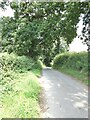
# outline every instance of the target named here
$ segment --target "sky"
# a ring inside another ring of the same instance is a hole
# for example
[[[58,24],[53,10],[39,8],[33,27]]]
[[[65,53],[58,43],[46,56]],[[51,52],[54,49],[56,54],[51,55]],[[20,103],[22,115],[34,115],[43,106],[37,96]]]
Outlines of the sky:
[[[72,52],[76,52],[87,51],[88,48],[87,45],[83,45],[82,41],[77,37],[75,38],[74,39],[70,45],[69,46],[69,51]],[[13,16],[13,12],[11,8],[9,7],[8,6],[6,11],[4,11],[0,10],[0,17],[3,16]],[[78,36],[81,32],[82,28],[82,20],[80,20],[78,24],[79,28],[78,27],[77,31]]]
[[[87,51],[88,47],[88,46],[82,43],[82,39],[81,41],[80,38],[77,37],[75,38],[74,39],[70,45],[69,44],[69,48],[70,46],[69,51],[81,52],[82,51]],[[77,34],[80,35],[83,27],[83,23],[82,19],[81,19],[78,24],[78,26],[79,26],[77,30]]]

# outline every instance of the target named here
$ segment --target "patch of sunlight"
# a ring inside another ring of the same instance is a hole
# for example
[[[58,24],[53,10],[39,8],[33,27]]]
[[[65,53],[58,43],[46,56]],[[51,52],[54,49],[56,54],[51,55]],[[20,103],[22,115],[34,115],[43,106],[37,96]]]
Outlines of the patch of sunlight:
[[[84,101],[79,101],[81,102],[76,102],[74,105],[75,108],[85,108],[86,106],[87,105],[83,103],[86,102],[84,103],[88,103],[86,101],[82,102]]]

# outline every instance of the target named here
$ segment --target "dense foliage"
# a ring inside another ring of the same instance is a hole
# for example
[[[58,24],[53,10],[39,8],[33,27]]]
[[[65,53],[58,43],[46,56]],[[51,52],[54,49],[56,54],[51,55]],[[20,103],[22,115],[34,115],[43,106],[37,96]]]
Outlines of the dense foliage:
[[[38,98],[41,88],[38,82],[35,72],[34,73],[31,71],[35,70],[41,72],[41,65],[37,60],[37,62],[33,60],[33,59],[29,57],[29,58],[25,56],[18,56],[12,53],[10,54],[4,53],[0,53],[0,69],[1,67],[0,74],[0,88],[1,86],[0,102],[3,102],[0,104],[2,104],[0,116],[3,118],[10,117],[24,117],[22,118],[29,117],[38,117],[39,115],[39,111]],[[16,104],[17,103],[19,104]],[[4,114],[5,113],[7,114]]]
[[[23,73],[27,71],[34,70],[32,69],[37,69],[41,70],[41,65],[38,61],[34,61],[33,59],[29,57],[29,58],[25,56],[18,56],[14,54],[11,53],[10,55],[6,53],[1,53],[0,56],[0,60],[1,72],[0,70],[1,74],[0,73],[1,77],[1,84],[6,85],[10,85],[6,83],[9,83],[11,81],[15,82],[13,81],[14,77],[14,73]],[[4,88],[5,90],[7,87],[5,89],[5,85]],[[10,87],[11,89],[11,86]]]
[[[75,69],[79,71],[88,71],[88,53],[86,52],[82,52],[80,53],[64,53],[56,56],[54,60],[53,67],[56,68],[61,67],[65,67]]]
[[[86,81],[88,80],[87,76],[88,78],[88,53],[86,52],[82,52],[78,53],[65,53],[57,55],[54,59],[53,64],[53,68],[60,70],[65,69],[67,69],[69,72],[69,69],[74,72],[74,70],[77,71],[77,75],[80,74],[84,74],[85,76],[83,77],[87,80]]]
[[[49,65],[51,61],[56,54],[61,53],[65,51],[67,51],[68,45],[72,42],[74,37],[76,37],[77,23],[79,22],[79,18],[81,14],[87,14],[87,13],[89,9],[89,3],[87,2],[66,2],[68,3],[60,2],[61,3],[55,2],[32,2],[32,3],[22,1],[24,2],[10,2],[10,6],[14,12],[14,16],[12,17],[3,17],[1,22],[2,26],[2,40],[1,42],[2,46],[2,50],[5,51],[11,52],[13,51],[20,55],[28,55],[34,58],[36,58],[39,56],[40,56],[43,62],[47,65]]]

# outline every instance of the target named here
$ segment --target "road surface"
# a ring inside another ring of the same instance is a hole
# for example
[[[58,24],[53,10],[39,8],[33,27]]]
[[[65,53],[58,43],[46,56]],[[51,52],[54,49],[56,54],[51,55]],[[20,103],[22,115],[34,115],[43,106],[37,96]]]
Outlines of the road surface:
[[[42,103],[44,107],[45,111],[42,113],[42,117],[45,118],[88,118],[88,90],[87,86],[80,82],[81,81],[76,80],[73,78],[62,73],[57,71],[50,68],[44,68],[42,72],[42,76],[40,80],[41,83],[43,88],[44,94],[43,93],[43,98],[45,102]]]

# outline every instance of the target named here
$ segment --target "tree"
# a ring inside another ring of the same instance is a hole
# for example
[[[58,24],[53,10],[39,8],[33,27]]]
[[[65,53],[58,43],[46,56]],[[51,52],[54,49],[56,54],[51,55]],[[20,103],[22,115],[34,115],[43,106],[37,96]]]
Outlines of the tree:
[[[7,46],[12,46],[12,50],[18,54],[21,55],[29,55],[34,58],[36,58],[39,56],[43,57],[42,58],[42,61],[49,66],[51,61],[55,55],[66,50],[67,50],[69,44],[73,41],[74,37],[76,37],[77,23],[79,22],[79,18],[81,14],[86,14],[88,10],[88,3],[80,2],[69,2],[65,3],[63,2],[59,3],[55,2],[47,2],[43,3],[31,2],[33,3],[27,2],[21,2],[17,3],[15,2],[11,2],[10,5],[11,7],[14,11],[14,17],[9,19],[5,21],[7,22],[3,22],[3,26],[4,26],[2,31],[3,39],[2,41],[4,41],[4,39],[7,39],[8,44]],[[8,41],[12,41],[13,38],[13,45],[12,43]],[[10,47],[8,47],[9,50]]]
[[[0,7],[3,11],[4,10],[7,8],[5,7],[9,5],[9,0],[1,0],[0,3]]]
[[[84,15],[83,20],[83,28],[82,33],[79,37],[83,40],[83,43],[87,44],[88,48],[88,51],[90,51],[90,41],[89,43],[90,37],[90,11],[89,11]]]
[[[14,40],[14,35],[16,31],[17,26],[16,25],[15,20],[11,17],[12,18],[8,17],[3,17],[1,20],[2,27],[1,32],[2,30],[2,35],[1,40],[2,38],[1,43],[3,52],[4,51],[11,52],[14,50],[13,46],[14,48],[15,38]]]

